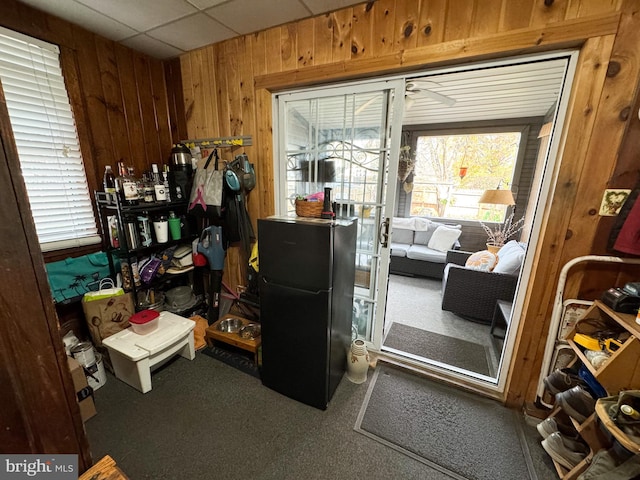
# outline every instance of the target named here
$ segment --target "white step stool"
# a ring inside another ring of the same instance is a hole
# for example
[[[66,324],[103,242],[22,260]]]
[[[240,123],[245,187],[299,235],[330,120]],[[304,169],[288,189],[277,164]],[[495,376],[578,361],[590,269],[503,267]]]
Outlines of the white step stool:
[[[165,311],[160,313],[158,320],[158,328],[154,331],[145,335],[136,334],[130,327],[104,339],[103,344],[108,348],[112,364],[117,378],[142,392],[146,393],[152,389],[151,378],[151,371],[160,366],[175,355],[179,355],[189,360],[195,359],[194,336],[195,321]]]

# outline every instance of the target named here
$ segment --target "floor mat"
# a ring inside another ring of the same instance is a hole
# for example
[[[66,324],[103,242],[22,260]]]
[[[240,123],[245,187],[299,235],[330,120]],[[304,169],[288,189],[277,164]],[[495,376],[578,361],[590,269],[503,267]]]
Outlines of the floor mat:
[[[537,479],[520,420],[515,412],[494,401],[474,395],[380,364],[375,372],[356,423],[355,430],[459,480]]]
[[[247,374],[260,379],[260,372],[258,367],[253,360],[253,354],[233,346],[224,344],[209,346],[199,351],[206,355],[222,362]]]
[[[482,345],[453,337],[447,336],[398,323],[392,323],[388,333],[383,342],[383,346],[391,348],[450,365],[466,370],[489,376],[493,375],[489,365],[489,353],[487,347]]]

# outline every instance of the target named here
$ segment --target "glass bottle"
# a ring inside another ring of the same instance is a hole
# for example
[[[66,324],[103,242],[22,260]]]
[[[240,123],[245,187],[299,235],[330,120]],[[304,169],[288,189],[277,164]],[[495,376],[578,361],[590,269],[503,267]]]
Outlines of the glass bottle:
[[[138,205],[138,192],[136,183],[134,178],[130,175],[122,162],[119,162],[119,175],[116,179],[116,188],[124,205]]]
[[[165,164],[164,169],[162,174],[163,178],[163,182],[165,190],[166,196],[166,200],[167,202],[171,202],[170,191],[170,187],[168,179],[168,166],[166,165]]]
[[[132,167],[127,167],[128,175],[134,182],[136,186],[137,196],[138,203],[139,202],[143,201],[144,197],[144,186],[142,178],[136,178],[134,171],[134,167],[130,166]]]
[[[147,173],[145,173],[142,180],[144,192],[144,203],[151,203],[155,201],[154,185],[152,181]]]
[[[157,202],[166,202],[167,200],[166,192],[165,188],[164,183],[160,177],[158,166],[157,164],[152,164],[152,177],[154,185],[155,195]]]
[[[115,203],[116,188],[115,181],[115,177],[113,173],[110,165],[105,166],[105,170],[103,178],[103,186],[106,197],[107,203],[111,204]]]

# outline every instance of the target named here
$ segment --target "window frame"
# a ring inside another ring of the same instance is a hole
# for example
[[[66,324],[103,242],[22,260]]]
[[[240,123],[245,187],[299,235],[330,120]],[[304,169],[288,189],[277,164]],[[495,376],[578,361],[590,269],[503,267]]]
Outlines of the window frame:
[[[98,190],[97,167],[94,161],[95,157],[91,140],[85,102],[86,100],[81,87],[77,52],[71,48],[46,39],[41,40],[31,35],[20,33],[4,27],[3,29],[19,38],[23,37],[35,43],[43,43],[56,46],[59,51],[59,63],[71,110],[75,120],[76,131],[84,168],[87,185],[90,195],[93,196],[93,192]],[[42,251],[45,263],[83,255],[100,251],[103,246],[103,237],[95,202],[91,200],[91,205],[98,236],[102,239],[96,243],[60,248],[46,251]],[[13,128],[11,134],[15,144],[15,139],[13,135]]]
[[[531,126],[543,123],[543,117],[533,117],[529,118],[508,119],[496,121],[468,122],[456,124],[449,124],[445,126],[436,124],[430,125],[408,125],[403,127],[403,133],[408,133],[408,141],[412,152],[416,152],[418,136],[436,136],[516,132],[520,133],[520,140],[516,160],[513,171],[512,184],[505,187],[512,190],[516,203],[516,210],[524,212],[530,192],[523,192],[527,195],[519,195],[521,175],[525,156],[528,145],[528,137]],[[412,193],[407,193],[405,202],[398,203],[399,207],[398,216],[410,217]],[[451,217],[428,217],[433,219],[464,224],[477,224],[477,220],[462,219]],[[497,222],[484,222],[488,225],[493,225]],[[507,208],[506,216],[511,211],[511,207]]]

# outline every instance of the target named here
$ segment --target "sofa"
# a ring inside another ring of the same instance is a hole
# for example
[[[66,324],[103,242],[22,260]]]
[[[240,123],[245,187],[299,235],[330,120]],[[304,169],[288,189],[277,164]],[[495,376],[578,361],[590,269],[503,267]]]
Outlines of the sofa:
[[[390,238],[391,244],[390,273],[411,276],[421,276],[442,279],[448,251],[452,249],[460,249],[459,239],[461,232],[461,226],[448,224],[420,217],[394,217],[392,223],[392,228]]]
[[[521,268],[524,260],[527,245],[513,240],[506,243],[495,255],[487,251],[473,253],[460,251],[451,251],[447,253],[446,266],[444,272],[442,284],[442,310],[449,311],[474,321],[487,324],[491,323],[498,300],[513,302]]]

